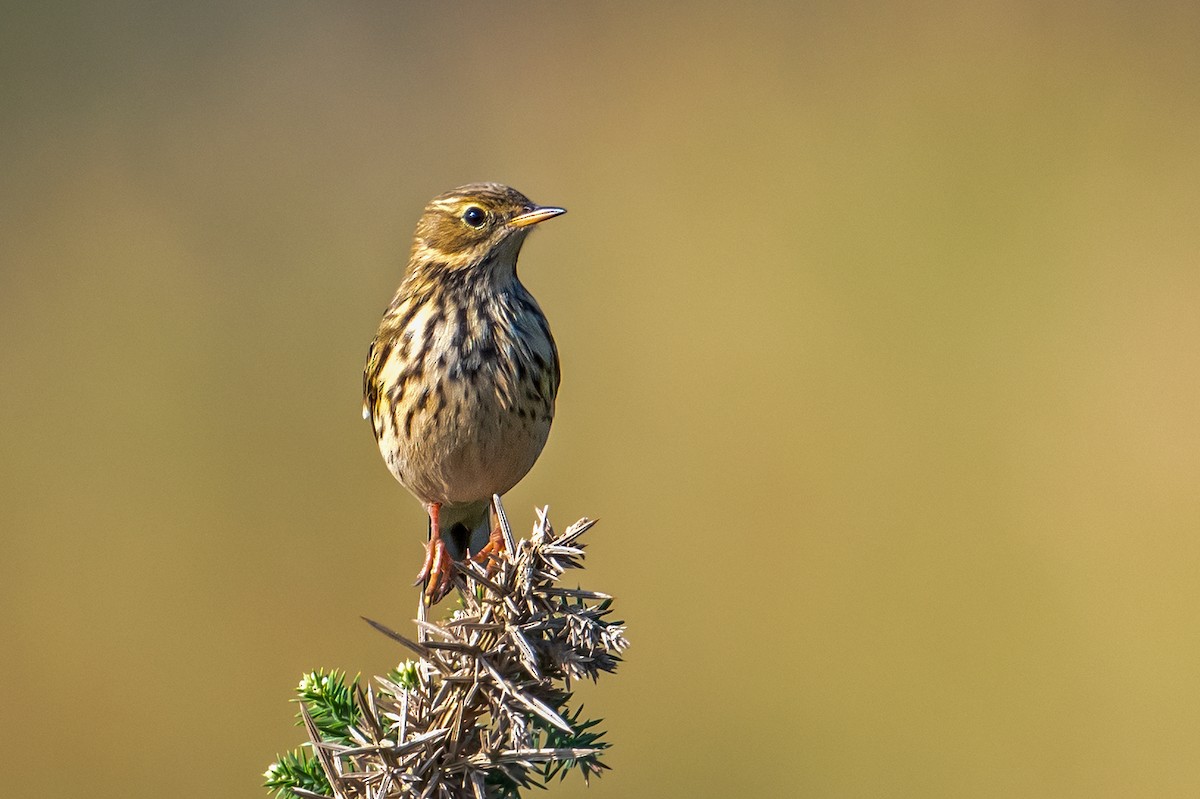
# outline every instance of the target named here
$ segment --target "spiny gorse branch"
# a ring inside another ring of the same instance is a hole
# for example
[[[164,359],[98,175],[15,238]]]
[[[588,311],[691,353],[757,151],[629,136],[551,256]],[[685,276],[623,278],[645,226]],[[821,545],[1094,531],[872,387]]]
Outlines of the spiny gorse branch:
[[[266,772],[267,784],[279,797],[439,797],[443,799],[517,799],[524,787],[543,787],[552,778],[577,768],[586,779],[608,767],[599,758],[608,745],[595,721],[582,717],[582,707],[571,709],[572,682],[615,670],[627,645],[623,623],[609,619],[613,598],[603,593],[559,586],[567,570],[582,568],[585,552],[580,539],[595,523],[584,518],[557,536],[543,508],[528,540],[515,541],[498,497],[495,506],[508,549],[485,567],[469,561],[456,564],[455,582],[462,604],[445,622],[430,623],[420,602],[415,641],[374,620],[367,622],[418,656],[365,687],[337,672],[307,674],[299,688],[302,723],[308,731],[313,757],[300,750],[283,757]]]

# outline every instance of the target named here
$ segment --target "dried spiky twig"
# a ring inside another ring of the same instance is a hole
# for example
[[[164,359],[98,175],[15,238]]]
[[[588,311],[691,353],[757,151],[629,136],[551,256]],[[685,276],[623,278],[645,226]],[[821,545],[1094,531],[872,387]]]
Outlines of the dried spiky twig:
[[[582,567],[584,548],[579,539],[595,522],[584,518],[558,536],[542,509],[529,539],[516,541],[497,496],[494,508],[508,549],[485,567],[469,561],[458,564],[453,578],[463,605],[444,623],[429,623],[419,601],[416,641],[372,620],[366,621],[419,656],[367,688],[353,686],[354,724],[322,730],[303,700],[300,706],[316,759],[297,758],[309,776],[323,774],[335,799],[411,797],[450,799],[509,799],[574,767],[586,778],[608,767],[599,759],[607,744],[593,722],[568,709],[572,681],[614,671],[627,644],[622,623],[608,620],[613,598],[598,592],[559,586],[565,571]],[[306,797],[319,797],[310,783],[280,777],[283,761],[267,771],[268,787]]]

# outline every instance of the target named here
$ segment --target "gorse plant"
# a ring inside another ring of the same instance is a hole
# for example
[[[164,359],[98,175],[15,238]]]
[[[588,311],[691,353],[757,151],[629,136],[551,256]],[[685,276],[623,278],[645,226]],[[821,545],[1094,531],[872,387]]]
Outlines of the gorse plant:
[[[496,508],[507,549],[485,567],[470,561],[456,563],[453,581],[461,596],[461,607],[439,624],[426,619],[424,602],[418,602],[417,637],[413,640],[373,620],[367,622],[417,655],[367,685],[338,671],[307,673],[297,688],[301,722],[310,737],[305,747],[283,756],[266,771],[266,786],[279,798],[440,797],[444,799],[518,799],[525,788],[542,787],[576,769],[586,780],[608,768],[600,759],[607,746],[599,719],[589,719],[571,705],[573,681],[615,670],[627,645],[623,623],[609,619],[613,598],[601,593],[558,585],[566,570],[583,568],[584,548],[578,539],[595,523],[584,518],[558,536],[542,510],[529,540],[515,541],[497,497]]]

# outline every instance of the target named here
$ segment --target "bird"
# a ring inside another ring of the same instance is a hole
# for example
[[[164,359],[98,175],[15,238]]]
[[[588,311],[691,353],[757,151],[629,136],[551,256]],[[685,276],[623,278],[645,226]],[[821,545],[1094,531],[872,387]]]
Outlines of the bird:
[[[525,239],[536,225],[567,212],[562,207],[537,205],[516,189],[497,183],[469,183],[430,200],[417,224],[410,257],[399,286],[370,345],[363,376],[363,415],[371,424],[378,448],[392,476],[421,502],[430,520],[425,559],[415,584],[424,583],[423,602],[434,605],[451,590],[451,559],[485,558],[504,546],[498,529],[491,529],[489,509],[493,495],[503,495],[529,472],[545,446],[551,427],[560,380],[559,355],[544,312],[517,276],[517,260]]]

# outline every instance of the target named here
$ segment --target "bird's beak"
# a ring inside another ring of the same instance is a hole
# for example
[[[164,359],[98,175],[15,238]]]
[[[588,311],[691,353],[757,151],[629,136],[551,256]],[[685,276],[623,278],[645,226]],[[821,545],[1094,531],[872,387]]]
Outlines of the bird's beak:
[[[567,210],[559,207],[537,206],[518,215],[511,219],[508,224],[512,227],[519,228],[530,226],[562,214]]]

